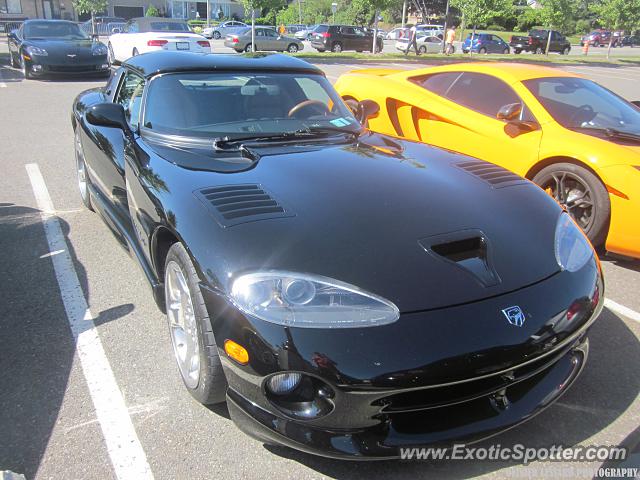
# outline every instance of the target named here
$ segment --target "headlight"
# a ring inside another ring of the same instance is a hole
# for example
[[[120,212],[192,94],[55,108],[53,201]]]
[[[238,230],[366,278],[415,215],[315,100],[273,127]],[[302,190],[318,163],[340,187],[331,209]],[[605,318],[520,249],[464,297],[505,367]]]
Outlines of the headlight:
[[[106,46],[102,44],[101,44],[94,47],[92,52],[93,56],[96,56],[107,55],[108,51]]]
[[[571,272],[575,272],[582,268],[594,255],[594,251],[592,246],[582,231],[567,213],[562,213],[559,218],[556,226],[555,235],[555,255],[559,266],[564,270]]]
[[[354,286],[325,277],[287,272],[270,271],[246,274],[233,281],[231,292],[232,300],[243,312],[269,322],[289,326],[312,328],[348,328],[378,326],[395,322],[399,317],[399,310],[394,304],[378,296],[363,291]]]
[[[45,49],[34,46],[28,46],[27,48],[26,46],[26,51],[32,56],[46,56],[49,54],[48,53]]]

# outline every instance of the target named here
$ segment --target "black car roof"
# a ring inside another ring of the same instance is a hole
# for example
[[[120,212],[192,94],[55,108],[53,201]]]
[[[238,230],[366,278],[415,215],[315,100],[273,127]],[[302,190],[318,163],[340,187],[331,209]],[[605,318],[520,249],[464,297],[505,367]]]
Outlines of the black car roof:
[[[147,78],[162,73],[198,71],[260,71],[289,72],[308,73],[325,75],[320,69],[302,60],[287,55],[271,53],[224,54],[177,52],[163,51],[134,56],[122,64],[136,71]]]

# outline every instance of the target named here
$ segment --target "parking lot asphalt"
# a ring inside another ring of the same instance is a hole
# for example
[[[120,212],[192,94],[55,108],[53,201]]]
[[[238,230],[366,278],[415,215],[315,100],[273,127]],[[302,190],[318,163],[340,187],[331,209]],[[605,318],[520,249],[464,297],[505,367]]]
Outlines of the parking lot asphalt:
[[[265,446],[241,433],[229,419],[225,408],[208,409],[197,404],[184,389],[174,362],[164,316],[156,307],[140,268],[116,242],[98,216],[82,208],[76,186],[70,116],[73,98],[84,89],[101,86],[105,80],[24,81],[20,73],[4,64],[0,66],[0,302],[0,468],[23,473],[29,478],[114,479],[123,468],[113,464],[114,448],[128,450],[136,445],[106,445],[103,422],[98,420],[94,401],[96,381],[108,383],[111,373],[142,452],[137,464],[147,465],[149,475],[158,479],[261,478],[513,478],[558,478],[558,468],[565,468],[563,477],[588,478],[586,467],[595,471],[599,464],[535,463],[528,466],[501,461],[446,461],[357,463],[329,460],[278,447]],[[603,258],[608,306],[591,331],[591,355],[583,375],[559,402],[526,424],[483,443],[526,446],[618,444],[631,445],[640,443],[640,313],[640,262]],[[108,363],[102,375],[87,382],[87,359],[78,357],[77,336],[69,326],[69,290],[60,286],[60,272],[54,268],[54,256],[68,254],[81,296],[91,312],[96,335]],[[631,100],[638,93],[639,67],[579,67],[571,67]],[[56,218],[62,241],[62,249],[53,251],[42,220]],[[333,81],[343,72],[363,65],[333,63],[320,65]],[[54,211],[42,212],[46,193],[50,197]],[[42,173],[43,185],[34,184],[34,171]],[[640,450],[629,466],[640,467]],[[403,62],[398,68],[414,67]]]

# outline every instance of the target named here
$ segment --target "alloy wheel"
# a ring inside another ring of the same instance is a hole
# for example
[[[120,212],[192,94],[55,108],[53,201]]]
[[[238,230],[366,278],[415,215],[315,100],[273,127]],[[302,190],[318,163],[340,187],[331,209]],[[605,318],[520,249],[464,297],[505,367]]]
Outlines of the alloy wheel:
[[[86,169],[85,161],[79,134],[80,133],[76,132],[75,139],[76,172],[77,174],[78,188],[83,201],[86,203],[88,192]]]
[[[592,226],[595,216],[595,205],[591,189],[583,179],[573,173],[564,171],[556,171],[540,186],[548,193],[567,210],[582,229],[586,232]]]
[[[297,45],[293,44],[291,44],[290,46],[289,44],[288,51],[290,53],[297,53],[298,49]]]
[[[181,374],[187,387],[193,389],[197,387],[200,379],[200,357],[197,322],[193,303],[186,278],[178,264],[174,261],[170,261],[167,265],[165,276],[165,296],[167,304],[167,316],[174,353]]]

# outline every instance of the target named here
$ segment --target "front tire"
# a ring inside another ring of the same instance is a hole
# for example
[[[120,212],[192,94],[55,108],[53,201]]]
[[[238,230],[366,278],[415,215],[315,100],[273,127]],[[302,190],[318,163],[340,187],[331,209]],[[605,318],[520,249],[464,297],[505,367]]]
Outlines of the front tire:
[[[244,52],[248,53],[252,52],[252,44],[247,44],[244,50]],[[257,49],[256,50],[257,52]]]
[[[486,54],[487,52],[486,48],[482,47],[481,49],[480,47],[479,54]]]
[[[89,180],[86,168],[86,163],[80,138],[79,130],[82,126],[77,126],[76,129],[74,142],[75,144],[76,172],[79,192],[83,205],[90,211],[94,211],[92,204],[89,187]]]
[[[298,47],[297,45],[292,43],[287,48],[288,53],[289,53],[293,54],[298,52]]]
[[[509,48],[505,48],[502,53],[505,54],[510,54],[510,50]]]
[[[215,31],[212,36],[213,36],[213,38],[217,40],[221,38],[221,33],[217,31]]]
[[[562,51],[561,54],[565,55],[569,55],[570,51],[570,48],[569,47],[565,47]]]
[[[421,54],[425,54],[427,53],[427,49],[426,46],[423,45],[419,47],[418,52]]]
[[[28,65],[27,62],[22,55],[23,54],[20,54],[21,62],[21,69],[25,80],[33,78],[31,73]]]
[[[200,403],[207,405],[225,402],[227,384],[218,353],[212,330],[211,324],[199,285],[199,280],[194,266],[184,246],[178,241],[172,245],[167,255],[165,263],[165,298],[170,335],[177,364],[185,386],[191,395]]]
[[[611,207],[607,190],[598,177],[588,169],[572,163],[558,163],[547,166],[534,176],[533,182],[537,184],[564,206],[585,233],[594,246],[598,247],[604,244],[608,231]]]
[[[337,42],[333,44],[332,47],[331,51],[334,53],[341,53],[342,51],[342,47],[341,43]]]
[[[111,65],[115,65],[116,61],[112,45],[110,42],[108,45],[108,60],[110,64]]]
[[[520,54],[521,52],[521,50],[517,49],[515,49],[514,52],[514,54]]]
[[[11,65],[13,68],[20,68],[20,64],[16,59],[14,55],[10,51],[10,55]]]
[[[543,53],[543,49],[541,47],[537,47],[535,50],[535,54],[541,54]]]

